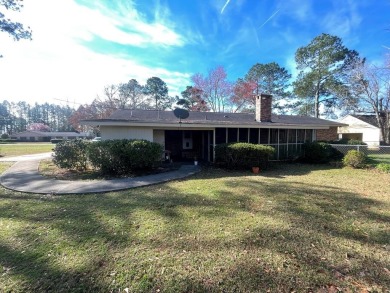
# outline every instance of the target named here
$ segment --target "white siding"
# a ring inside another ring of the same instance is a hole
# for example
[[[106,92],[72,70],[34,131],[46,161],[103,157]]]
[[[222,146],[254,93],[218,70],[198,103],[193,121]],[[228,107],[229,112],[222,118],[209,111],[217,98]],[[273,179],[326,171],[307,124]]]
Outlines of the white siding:
[[[164,147],[162,148],[165,149],[165,131],[163,130],[153,130],[153,142],[155,142],[160,144]]]
[[[102,140],[115,139],[144,139],[149,141],[153,141],[153,129],[149,128],[133,127],[129,127],[107,126],[101,126],[100,128]]]
[[[338,127],[338,133],[340,134],[351,133],[361,133],[362,135],[362,141],[372,146],[379,145],[380,143],[380,136],[381,138],[380,130],[379,128],[365,122],[352,116],[348,115],[339,121],[339,122],[347,124],[349,124],[349,126],[345,127]]]

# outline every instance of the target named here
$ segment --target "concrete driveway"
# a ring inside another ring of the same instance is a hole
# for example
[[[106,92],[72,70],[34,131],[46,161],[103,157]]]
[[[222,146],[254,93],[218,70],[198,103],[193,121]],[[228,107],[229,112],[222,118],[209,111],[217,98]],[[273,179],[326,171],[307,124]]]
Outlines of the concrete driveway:
[[[48,153],[43,153],[27,155],[18,156],[4,157],[0,157],[0,162],[12,162],[29,161],[33,161],[51,158],[53,153],[51,152],[46,152]]]
[[[17,162],[1,175],[0,180],[1,185],[6,188],[17,191],[24,192],[42,194],[74,194],[97,193],[102,193],[112,191],[116,191],[144,186],[160,183],[183,178],[195,174],[201,170],[199,166],[189,165],[184,165],[178,170],[162,173],[150,175],[131,178],[126,178],[106,180],[81,180],[77,181],[65,180],[58,180],[41,176],[38,170],[39,163],[41,159],[50,158],[52,153],[43,153],[45,154],[27,155],[15,157],[4,158],[0,161],[6,161]]]

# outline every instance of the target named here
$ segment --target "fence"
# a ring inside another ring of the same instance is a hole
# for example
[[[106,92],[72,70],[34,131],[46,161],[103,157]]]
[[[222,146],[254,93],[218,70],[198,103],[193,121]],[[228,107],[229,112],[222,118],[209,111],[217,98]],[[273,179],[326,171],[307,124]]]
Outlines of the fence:
[[[359,145],[337,144],[331,144],[332,147],[338,150],[345,155],[349,150],[356,150],[364,153],[373,159],[383,161],[390,164],[390,146],[377,146]],[[280,161],[297,158],[302,154],[302,143],[283,143],[279,144],[268,144],[275,148],[275,153],[271,160],[274,161]]]
[[[344,154],[345,154],[350,150],[356,150],[364,153],[368,155],[374,155],[379,154],[386,155],[390,155],[390,146],[377,146],[357,145],[336,144],[331,144],[332,147],[338,150]]]
[[[365,153],[370,158],[377,162],[379,162],[390,163],[390,146],[378,146],[356,145],[349,145],[335,144],[331,144],[332,147],[338,150],[344,154],[345,154],[350,150],[356,150]]]

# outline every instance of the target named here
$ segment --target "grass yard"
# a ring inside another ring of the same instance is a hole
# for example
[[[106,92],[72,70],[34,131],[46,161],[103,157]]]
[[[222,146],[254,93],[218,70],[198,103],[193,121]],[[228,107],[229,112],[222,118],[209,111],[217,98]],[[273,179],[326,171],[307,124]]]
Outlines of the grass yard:
[[[53,196],[16,193],[0,188],[0,292],[123,292],[127,287],[130,292],[388,292],[390,285],[390,175],[374,173],[368,170],[334,169],[325,166],[285,165],[257,176],[247,172],[229,172],[216,169],[207,169],[189,179],[121,192],[76,196]]]
[[[368,156],[370,160],[370,163],[377,164],[382,163],[386,163],[390,164],[390,154],[372,154],[368,155]]]
[[[35,154],[40,153],[51,152],[55,145],[47,143],[21,143],[17,144],[6,144],[0,145],[0,156],[3,157],[18,156],[22,155]]]

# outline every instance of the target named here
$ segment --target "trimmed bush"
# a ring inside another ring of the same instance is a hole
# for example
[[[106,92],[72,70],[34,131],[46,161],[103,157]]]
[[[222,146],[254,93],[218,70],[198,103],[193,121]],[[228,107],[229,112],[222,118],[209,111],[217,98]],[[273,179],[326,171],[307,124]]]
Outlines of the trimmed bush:
[[[349,139],[351,140],[345,139],[340,139],[342,140],[338,140],[329,142],[328,143],[332,144],[336,144],[353,145],[367,145],[367,144],[359,140]]]
[[[107,174],[121,175],[130,173],[133,171],[143,169],[151,169],[156,166],[156,162],[161,162],[161,158],[163,149],[160,144],[144,140],[131,140],[123,139],[121,140],[109,140],[91,143],[88,146],[88,156],[91,164],[94,168],[99,169],[102,173]]]
[[[303,155],[300,160],[307,163],[328,163],[331,161],[335,160],[335,161],[343,159],[343,154],[339,151],[334,148],[329,144],[324,142],[308,142],[303,144],[302,149],[303,147]]]
[[[51,139],[50,142],[54,144],[60,143],[61,142],[65,140],[62,139]]]
[[[262,168],[266,168],[269,158],[275,151],[273,147],[269,146],[247,143],[230,143],[226,144],[220,144],[215,147],[215,155],[216,163],[224,167],[234,169],[240,169],[249,168],[254,166],[258,166]]]
[[[9,139],[10,138],[8,134],[7,133],[4,133],[1,135],[1,139]]]
[[[86,170],[88,162],[87,151],[87,144],[84,140],[78,139],[73,140],[64,140],[56,144],[54,151],[53,161],[58,167],[73,170]]]
[[[347,152],[348,153],[344,156],[343,161],[344,165],[349,166],[355,168],[360,168],[364,167],[367,161],[367,155],[366,155],[363,153],[356,150],[351,150]]]
[[[350,145],[367,145],[367,144],[359,140],[355,140],[351,139],[352,140],[348,140],[347,144]]]
[[[13,139],[10,138],[6,139],[0,139],[0,144],[9,144],[18,142],[18,141],[17,139]]]
[[[381,163],[377,165],[376,168],[377,169],[382,172],[386,173],[390,173],[390,164],[388,163]]]

